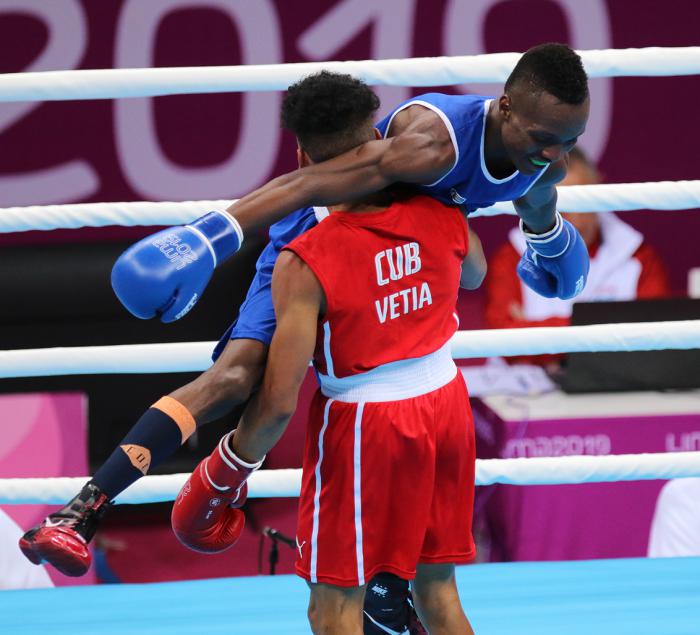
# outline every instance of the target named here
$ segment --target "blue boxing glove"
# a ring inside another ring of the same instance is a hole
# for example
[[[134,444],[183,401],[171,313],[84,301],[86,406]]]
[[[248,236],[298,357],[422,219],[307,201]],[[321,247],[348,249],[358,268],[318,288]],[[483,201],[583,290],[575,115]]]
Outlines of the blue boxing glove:
[[[154,234],[134,244],[119,257],[113,267],[111,278],[112,286],[121,303],[135,316],[143,320],[158,316],[163,323],[171,322],[181,318],[192,308],[201,296],[216,267],[236,252],[242,244],[243,234],[239,224],[232,216],[224,212],[211,212],[188,225],[169,228]]]
[[[533,234],[525,231],[523,220],[519,223],[526,240],[527,246],[517,267],[517,272],[522,281],[535,292],[544,297],[551,298],[570,299],[578,295],[585,287],[590,265],[588,250],[581,236],[574,226],[557,212],[554,228],[544,234]]]

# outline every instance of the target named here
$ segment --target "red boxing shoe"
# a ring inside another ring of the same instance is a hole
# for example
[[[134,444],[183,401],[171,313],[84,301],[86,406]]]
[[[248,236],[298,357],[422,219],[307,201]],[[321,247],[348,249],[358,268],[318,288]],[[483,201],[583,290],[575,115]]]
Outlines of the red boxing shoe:
[[[84,575],[90,567],[91,559],[88,544],[96,532],[100,520],[112,504],[95,484],[87,483],[79,494],[62,509],[46,518],[43,522],[26,532],[19,540],[19,547],[27,559],[34,564],[48,563],[65,575],[76,577]]]

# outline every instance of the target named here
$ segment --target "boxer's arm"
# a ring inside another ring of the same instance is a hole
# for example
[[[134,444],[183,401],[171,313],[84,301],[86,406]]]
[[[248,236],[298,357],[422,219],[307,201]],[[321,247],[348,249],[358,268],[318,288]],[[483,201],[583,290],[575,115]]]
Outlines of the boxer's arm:
[[[517,213],[532,233],[537,234],[546,232],[554,227],[557,198],[556,184],[566,176],[568,155],[564,155],[567,157],[551,164],[545,173],[524,196],[514,201],[514,206]]]
[[[253,462],[262,459],[283,434],[289,420],[296,409],[298,393],[307,371],[315,347],[318,319],[324,300],[322,287],[309,267],[295,254],[289,251],[282,251],[275,266],[272,282],[272,292],[277,322],[276,328],[270,347],[266,369],[261,388],[255,395],[242,415],[232,443],[234,452],[245,461]]]
[[[521,218],[520,228],[523,232],[527,246],[517,267],[517,272],[522,281],[530,288],[543,297],[551,298],[570,299],[581,293],[585,287],[590,266],[590,260],[586,245],[579,233],[573,225],[561,217],[556,210],[557,195],[555,185],[565,176],[568,162],[568,154],[550,167],[529,193],[514,203]]]
[[[469,251],[462,264],[460,280],[460,287],[469,290],[474,290],[480,287],[487,273],[487,263],[481,242],[476,233],[470,228],[468,229],[469,239]]]
[[[392,136],[384,139],[367,142],[343,154],[326,161],[303,168],[277,178],[232,204],[227,210],[238,222],[245,232],[271,224],[297,209],[312,205],[331,205],[359,198],[380,190],[396,182],[422,184],[433,183],[447,173],[454,166],[455,152],[448,130],[438,115],[423,107],[407,108],[392,123]]]

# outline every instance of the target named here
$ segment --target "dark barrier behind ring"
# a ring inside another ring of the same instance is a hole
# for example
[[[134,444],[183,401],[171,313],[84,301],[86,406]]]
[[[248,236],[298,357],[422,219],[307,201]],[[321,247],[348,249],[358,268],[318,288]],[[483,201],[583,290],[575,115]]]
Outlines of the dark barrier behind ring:
[[[217,270],[203,298],[185,320],[165,326],[157,320],[143,321],[132,317],[114,297],[110,284],[110,273],[113,262],[129,243],[92,243],[15,247],[3,247],[0,262],[0,349],[216,340],[235,317],[255,270],[255,262],[263,244],[262,238],[248,237],[240,253]],[[137,375],[57,377],[0,380],[0,392],[27,392],[76,391],[85,392],[89,399],[90,443],[90,462],[93,467],[103,462],[147,405],[195,376],[181,373],[168,375]],[[162,473],[191,470],[200,458],[191,446],[187,446],[157,470]],[[211,425],[200,431],[200,448],[210,448],[221,434],[221,426]]]

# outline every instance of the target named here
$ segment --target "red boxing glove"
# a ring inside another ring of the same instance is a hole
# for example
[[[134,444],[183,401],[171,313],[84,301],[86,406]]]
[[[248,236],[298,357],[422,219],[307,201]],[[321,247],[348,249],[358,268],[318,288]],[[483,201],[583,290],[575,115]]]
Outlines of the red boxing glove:
[[[229,440],[233,433],[229,433],[221,439],[215,451],[208,457],[201,461],[180,491],[174,503],[171,518],[171,523],[174,533],[183,545],[193,550],[204,553],[216,553],[224,551],[237,542],[245,526],[245,516],[239,508],[245,503],[247,496],[246,479],[262,465],[262,460],[254,464],[246,463],[236,456],[229,444]]]

